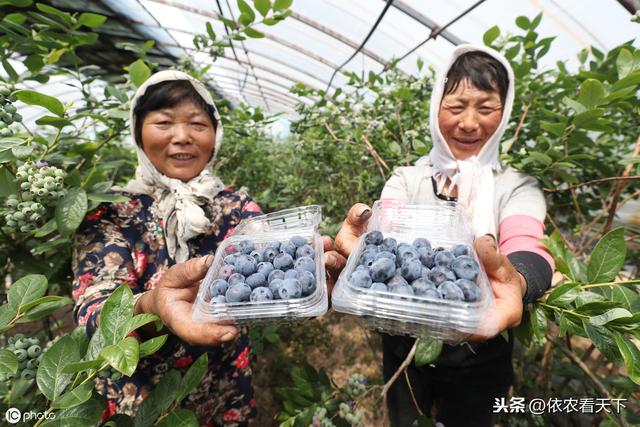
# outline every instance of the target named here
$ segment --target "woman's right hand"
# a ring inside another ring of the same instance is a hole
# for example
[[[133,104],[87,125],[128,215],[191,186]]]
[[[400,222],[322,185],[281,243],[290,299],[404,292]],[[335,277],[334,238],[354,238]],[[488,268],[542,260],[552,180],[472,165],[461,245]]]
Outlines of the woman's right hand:
[[[191,259],[185,262],[174,265],[164,274],[153,289],[147,292],[140,298],[136,307],[136,314],[142,312],[155,314],[159,316],[165,326],[173,333],[191,345],[218,345],[236,338],[238,331],[236,327],[217,324],[209,322],[196,322],[192,320],[193,302],[196,298],[200,282],[205,276],[213,260],[213,256],[209,256]]]
[[[366,229],[367,221],[371,216],[372,212],[368,205],[357,203],[351,207],[343,223],[341,228],[336,236],[335,243],[336,250],[346,258],[348,258],[358,238],[363,234]]]

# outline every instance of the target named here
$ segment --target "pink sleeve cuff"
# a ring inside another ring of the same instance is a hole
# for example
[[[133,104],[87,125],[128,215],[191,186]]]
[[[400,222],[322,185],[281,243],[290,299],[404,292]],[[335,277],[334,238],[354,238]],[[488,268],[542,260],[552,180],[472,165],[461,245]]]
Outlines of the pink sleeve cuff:
[[[543,257],[549,264],[552,270],[555,271],[555,264],[553,259],[544,245],[538,241],[544,236],[544,224],[540,221],[532,217],[525,215],[514,215],[506,218],[500,223],[499,232],[499,246],[500,252],[504,255],[520,251],[526,251],[535,253]]]

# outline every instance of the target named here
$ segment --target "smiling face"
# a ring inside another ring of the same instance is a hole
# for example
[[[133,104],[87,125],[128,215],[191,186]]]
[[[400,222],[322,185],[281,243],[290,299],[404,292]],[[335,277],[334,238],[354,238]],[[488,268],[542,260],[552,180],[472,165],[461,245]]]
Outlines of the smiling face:
[[[205,167],[212,156],[215,144],[215,128],[209,116],[202,108],[192,101],[187,100],[173,106],[151,111],[144,118],[141,129],[142,148],[148,158],[158,171],[171,178],[179,179],[186,182],[198,175]]]
[[[502,119],[502,104],[500,96],[497,90],[489,91],[479,89],[465,79],[461,81],[455,90],[443,97],[438,114],[438,120],[441,133],[452,153],[459,160],[465,160],[479,153],[485,144],[497,129]]]

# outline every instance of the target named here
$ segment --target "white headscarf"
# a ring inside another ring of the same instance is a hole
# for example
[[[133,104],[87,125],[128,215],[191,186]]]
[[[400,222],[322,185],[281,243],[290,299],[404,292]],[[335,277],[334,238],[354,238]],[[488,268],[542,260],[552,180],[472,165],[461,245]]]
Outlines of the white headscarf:
[[[154,195],[159,211],[163,217],[163,230],[169,255],[177,262],[186,261],[189,257],[189,248],[187,242],[191,239],[208,231],[211,225],[201,206],[212,201],[217,194],[224,189],[224,185],[220,179],[212,173],[211,167],[222,142],[223,130],[219,114],[210,93],[202,83],[185,73],[177,70],[166,70],[153,74],[136,92],[131,104],[130,119],[132,134],[135,135],[136,118],[134,112],[138,101],[146,92],[149,87],[164,81],[187,80],[207,104],[212,106],[217,124],[216,128],[214,152],[211,159],[198,175],[187,182],[167,176],[158,171],[145,154],[140,145],[136,144],[138,163],[134,179],[130,180],[123,190],[135,194]]]
[[[494,50],[485,46],[461,45],[456,47],[448,64],[440,70],[433,88],[430,107],[430,125],[433,147],[429,154],[421,158],[415,164],[419,166],[430,165],[434,172],[434,176],[438,184],[438,192],[442,192],[448,177],[450,181],[449,191],[457,186],[457,199],[471,219],[475,236],[480,236],[488,233],[496,236],[496,224],[494,216],[494,202],[495,186],[493,172],[501,169],[502,165],[499,160],[499,144],[508,123],[513,104],[514,94],[514,75],[508,60]],[[480,51],[486,53],[500,62],[506,69],[509,81],[506,97],[504,101],[502,119],[494,134],[490,137],[478,154],[465,160],[459,160],[455,158],[441,133],[438,120],[438,115],[445,88],[447,74],[457,58],[463,54],[471,51]]]

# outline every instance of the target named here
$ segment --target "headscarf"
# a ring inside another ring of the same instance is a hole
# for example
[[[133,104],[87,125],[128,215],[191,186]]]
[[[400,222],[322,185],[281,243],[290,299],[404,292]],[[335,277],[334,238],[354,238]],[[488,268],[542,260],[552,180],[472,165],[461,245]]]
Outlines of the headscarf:
[[[198,175],[187,182],[166,176],[156,169],[144,152],[140,144],[136,144],[138,164],[135,174],[135,178],[129,181],[123,190],[130,193],[152,195],[156,198],[155,202],[163,219],[163,230],[169,256],[177,262],[186,261],[189,257],[188,241],[193,238],[208,231],[211,225],[201,206],[211,202],[216,195],[224,189],[224,184],[212,171],[213,162],[222,142],[223,130],[220,116],[210,93],[202,83],[184,72],[173,70],[165,70],[154,74],[138,88],[131,103],[130,118],[132,134],[135,135],[136,118],[134,111],[139,100],[151,86],[166,81],[187,80],[207,104],[213,107],[215,118],[217,122],[215,137],[214,153],[205,167]]]
[[[416,165],[421,166],[428,165],[432,167],[437,184],[438,192],[442,192],[448,177],[450,181],[449,191],[457,186],[458,201],[472,221],[473,231],[476,236],[487,234],[496,235],[496,224],[494,216],[494,201],[495,187],[493,171],[501,171],[502,165],[499,160],[499,144],[507,126],[512,110],[514,95],[514,78],[513,71],[507,59],[491,48],[467,44],[456,47],[447,65],[440,70],[433,88],[430,107],[430,125],[433,147],[427,156],[418,159]],[[465,53],[474,51],[484,52],[500,62],[506,69],[509,81],[507,93],[504,102],[501,121],[495,132],[487,141],[479,153],[465,160],[459,160],[455,158],[440,131],[438,115],[443,96],[448,72],[458,57]]]

